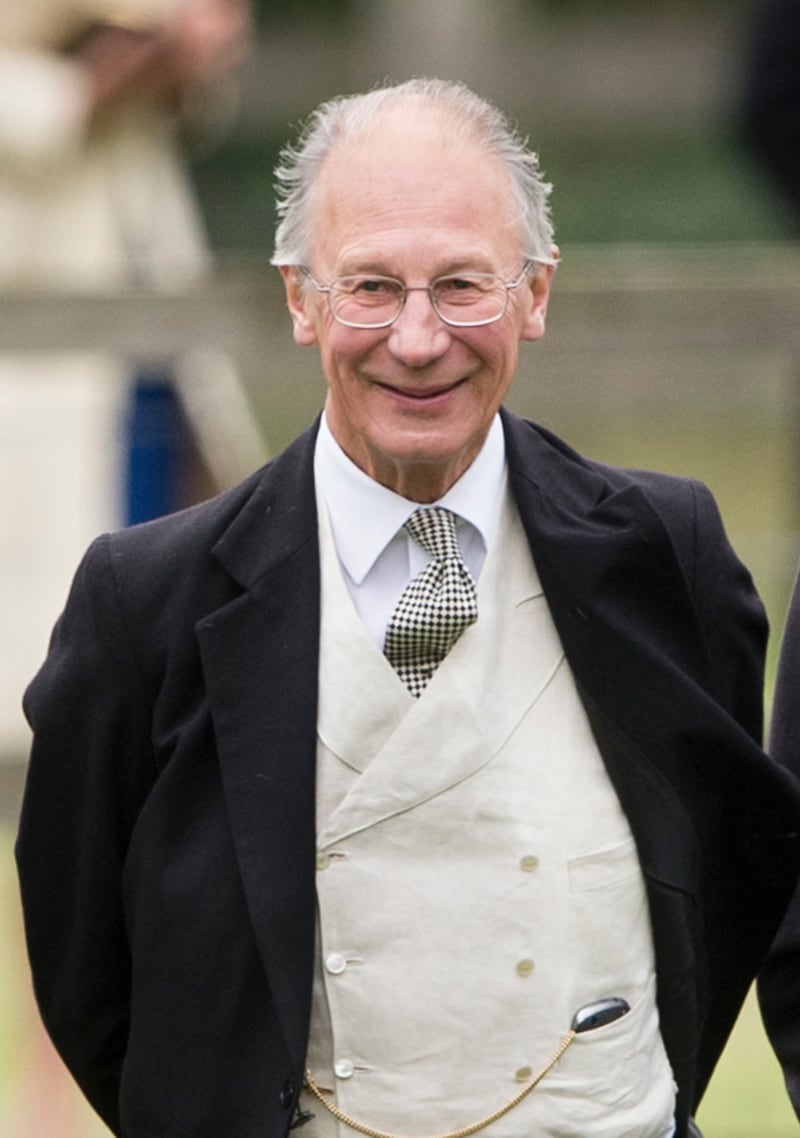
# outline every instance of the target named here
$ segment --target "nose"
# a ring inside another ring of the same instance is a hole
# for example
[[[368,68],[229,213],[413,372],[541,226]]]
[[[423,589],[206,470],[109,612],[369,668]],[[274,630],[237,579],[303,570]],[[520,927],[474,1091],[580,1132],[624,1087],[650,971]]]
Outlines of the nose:
[[[409,367],[419,368],[435,361],[447,351],[452,339],[450,329],[439,317],[433,307],[427,287],[413,287],[407,289],[405,304],[399,316],[390,329],[388,347],[395,357]]]

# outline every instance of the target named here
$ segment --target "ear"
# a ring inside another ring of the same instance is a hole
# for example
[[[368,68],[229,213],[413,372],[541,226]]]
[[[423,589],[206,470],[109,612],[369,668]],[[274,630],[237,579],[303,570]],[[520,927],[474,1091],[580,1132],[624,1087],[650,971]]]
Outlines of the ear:
[[[545,333],[547,311],[552,283],[557,265],[553,264],[537,264],[528,285],[531,296],[529,309],[522,328],[521,338],[530,341],[536,341],[543,337]],[[559,260],[560,253],[558,246],[552,245],[550,255],[555,263]]]
[[[303,278],[297,266],[288,266],[280,265],[279,269],[285,286],[288,307],[292,320],[294,341],[300,346],[308,346],[317,342],[317,336],[313,305],[316,301],[316,293],[312,297],[304,286]]]

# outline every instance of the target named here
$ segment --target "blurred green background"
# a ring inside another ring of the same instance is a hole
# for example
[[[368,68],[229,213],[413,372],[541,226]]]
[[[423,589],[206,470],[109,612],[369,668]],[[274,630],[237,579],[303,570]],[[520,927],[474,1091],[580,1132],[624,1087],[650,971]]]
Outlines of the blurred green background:
[[[613,346],[613,304],[597,348],[578,366],[559,340],[559,314],[569,312],[572,271],[584,289],[595,264],[598,280],[612,288],[619,250],[678,250],[687,250],[687,287],[698,263],[724,249],[744,251],[719,263],[745,278],[760,249],[795,251],[796,219],[742,143],[738,123],[754,0],[462,0],[259,0],[255,49],[243,68],[241,104],[227,132],[189,140],[188,156],[209,235],[221,260],[244,257],[260,265],[270,252],[273,229],[272,170],[278,149],[298,121],[324,97],[422,73],[461,78],[511,112],[538,151],[554,188],[553,209],[564,260],[556,285],[546,352],[524,351],[512,406],[554,428],[581,450],[609,461],[696,475],[714,490],[735,546],[754,572],[774,628],[768,665],[771,686],[779,635],[798,551],[798,445],[796,407],[800,357],[777,343],[752,344],[752,352],[733,351],[723,337],[700,350],[685,344],[677,309],[664,305],[665,333],[655,349],[646,342],[617,359]],[[19,1138],[93,1138],[104,1133],[72,1089],[38,1027],[27,985],[10,851],[22,772],[21,762],[0,765],[3,795],[0,835],[0,899],[7,933],[0,942],[0,1132]],[[789,1138],[798,1131],[752,999],[744,1011],[699,1116],[707,1138]],[[243,352],[238,363],[267,447],[274,453],[307,423],[321,403],[323,387],[313,355],[299,356],[303,377],[289,382],[272,357]],[[298,353],[286,323],[285,350]],[[285,321],[279,305],[264,320]]]

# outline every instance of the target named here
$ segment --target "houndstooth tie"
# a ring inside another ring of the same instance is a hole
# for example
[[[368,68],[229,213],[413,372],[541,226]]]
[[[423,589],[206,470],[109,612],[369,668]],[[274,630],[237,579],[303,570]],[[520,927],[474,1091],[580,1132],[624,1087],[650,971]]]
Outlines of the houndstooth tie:
[[[442,660],[465,629],[478,618],[476,586],[462,559],[456,535],[456,518],[452,512],[439,506],[417,509],[405,524],[406,531],[433,557],[430,563],[410,582],[401,596],[387,628],[384,653],[414,696],[418,697]]]

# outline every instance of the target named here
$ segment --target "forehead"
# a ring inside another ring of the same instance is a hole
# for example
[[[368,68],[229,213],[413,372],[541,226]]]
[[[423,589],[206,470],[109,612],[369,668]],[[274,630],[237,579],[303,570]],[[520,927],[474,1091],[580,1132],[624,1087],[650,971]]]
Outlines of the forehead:
[[[335,144],[322,166],[316,188],[311,229],[314,255],[331,272],[371,266],[401,271],[443,271],[448,266],[476,262],[475,268],[508,269],[522,251],[509,180],[502,162],[474,139],[459,137],[440,116],[396,113],[386,114],[357,136]]]

